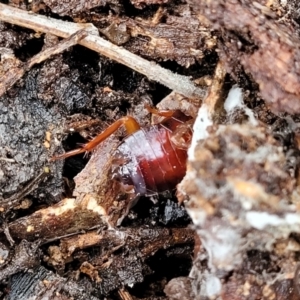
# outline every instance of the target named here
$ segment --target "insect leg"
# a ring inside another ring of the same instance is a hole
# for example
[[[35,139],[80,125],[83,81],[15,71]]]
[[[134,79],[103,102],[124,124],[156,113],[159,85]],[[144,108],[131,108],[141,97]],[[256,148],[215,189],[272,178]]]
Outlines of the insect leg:
[[[88,152],[92,150],[103,141],[115,132],[124,124],[127,134],[131,134],[135,132],[140,129],[140,126],[134,118],[130,116],[126,116],[116,121],[108,127],[101,133],[89,142],[83,145],[82,148],[76,149],[65,153],[60,155],[55,156],[50,159],[50,161],[52,161],[65,158],[76,155],[82,153]]]
[[[151,106],[147,104],[145,104],[145,108],[149,111],[148,112],[159,116],[166,117],[172,117],[174,113],[177,110],[160,110]]]

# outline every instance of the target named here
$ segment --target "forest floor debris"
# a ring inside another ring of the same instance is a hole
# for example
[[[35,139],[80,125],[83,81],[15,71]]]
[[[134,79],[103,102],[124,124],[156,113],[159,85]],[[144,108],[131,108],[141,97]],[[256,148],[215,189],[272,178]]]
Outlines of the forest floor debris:
[[[300,48],[299,5],[296,1],[258,1],[242,0],[188,1],[133,0],[125,2],[117,0],[61,2],[46,0],[42,2],[10,2],[0,5],[0,77],[0,202],[1,224],[0,243],[1,291],[3,299],[64,299],[72,297],[78,299],[200,299],[242,300],[253,299],[299,299],[300,204],[299,185],[300,102],[298,57]],[[112,177],[112,156],[123,135],[121,130],[95,149],[90,158],[82,156],[52,163],[50,159],[56,153],[76,148],[125,114],[130,114],[144,127],[160,119],[156,115],[151,119],[144,106],[156,105],[161,109],[180,109],[195,119],[193,141],[189,151],[188,171],[175,194],[151,200],[143,198],[128,212],[128,204],[132,199]],[[24,283],[30,282],[30,288],[24,288]]]

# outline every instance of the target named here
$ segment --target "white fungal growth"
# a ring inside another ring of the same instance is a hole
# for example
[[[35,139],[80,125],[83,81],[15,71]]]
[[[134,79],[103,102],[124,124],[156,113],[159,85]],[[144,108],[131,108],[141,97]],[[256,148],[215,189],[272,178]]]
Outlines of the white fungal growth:
[[[233,113],[231,112],[235,110],[238,108],[243,108],[244,104],[243,103],[242,89],[235,85],[234,85],[229,92],[224,104],[224,108],[227,113],[228,114]]]
[[[283,226],[300,225],[300,215],[298,214],[292,213],[288,213],[282,217],[277,216],[279,215],[270,214],[266,212],[254,211],[250,211],[246,213],[246,219],[251,226],[259,230],[261,230],[268,226]]]
[[[235,110],[240,109],[244,110],[245,114],[248,116],[249,120],[250,123],[255,126],[259,124],[258,123],[251,109],[250,109],[244,104],[243,99],[242,89],[240,88],[236,85],[234,85],[229,92],[224,104],[224,108],[228,115],[232,114]]]
[[[209,298],[213,298],[219,295],[221,291],[222,285],[220,279],[213,275],[211,275],[206,277],[206,294]]]
[[[201,140],[207,138],[208,136],[207,128],[213,124],[213,122],[211,116],[209,112],[208,106],[204,103],[199,110],[193,128],[193,135],[191,145],[188,151],[188,154],[189,160],[195,160],[194,156],[195,148],[199,140]]]
[[[198,141],[202,140],[208,137],[207,127],[213,125],[212,116],[208,106],[205,102],[199,109],[194,125],[193,130],[193,136],[192,140],[191,145],[188,151],[188,156],[190,161],[194,161],[194,151]],[[235,110],[240,109],[244,110],[245,114],[249,117],[249,121],[252,125],[256,126],[258,123],[251,109],[250,109],[244,104],[243,99],[242,89],[235,85],[234,85],[229,92],[224,104],[224,108],[228,115],[232,114]]]
[[[212,222],[208,222],[204,225],[204,229],[198,230],[198,234],[201,238],[202,243],[208,254],[209,260],[209,266],[211,270],[225,270],[230,271],[236,266],[241,264],[242,260],[240,248],[241,246],[241,237],[237,230],[218,220],[214,219]]]

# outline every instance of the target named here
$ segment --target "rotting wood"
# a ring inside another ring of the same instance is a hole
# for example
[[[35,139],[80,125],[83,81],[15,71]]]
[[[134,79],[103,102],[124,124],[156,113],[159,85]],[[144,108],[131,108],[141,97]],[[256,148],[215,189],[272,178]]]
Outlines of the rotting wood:
[[[114,199],[113,207],[115,216],[118,217],[121,199],[119,199],[118,190],[113,187],[111,178],[106,171],[106,167],[102,168],[97,165],[91,159],[91,164],[84,175],[89,175],[85,178],[78,178],[76,191],[78,195],[77,199],[66,199],[58,204],[49,203],[50,201],[43,202],[39,192],[35,194],[38,201],[34,202],[34,206],[28,211],[22,212],[20,216],[27,214],[19,219],[20,215],[15,216],[9,226],[9,228],[17,244],[22,235],[30,240],[36,240],[41,243],[37,247],[39,252],[37,258],[43,259],[53,245],[45,245],[43,239],[53,237],[52,241],[62,239],[61,234],[67,235],[80,230],[89,230],[91,226],[98,224],[106,226],[106,208],[112,208],[110,200]],[[170,228],[166,229],[156,228],[159,230],[152,230],[152,227],[164,226],[160,223],[156,223],[160,214],[155,212],[155,216],[151,214],[151,223],[150,228],[143,229],[144,239],[151,238],[154,242],[145,242],[143,246],[139,241],[133,241],[140,247],[134,247],[132,255],[128,250],[132,244],[130,240],[138,238],[140,228],[138,224],[137,228],[137,232],[132,231],[127,244],[121,247],[127,247],[118,251],[101,253],[101,247],[96,247],[91,243],[91,249],[83,250],[80,249],[74,256],[74,262],[71,267],[70,264],[62,275],[57,268],[57,273],[67,278],[68,284],[73,277],[80,274],[79,270],[91,277],[81,276],[77,279],[87,285],[86,289],[91,289],[93,284],[94,294],[102,294],[103,289],[95,290],[94,283],[97,282],[101,283],[99,279],[95,270],[103,267],[103,272],[114,273],[106,281],[113,282],[109,285],[112,290],[116,290],[126,286],[134,286],[135,283],[141,282],[150,271],[145,261],[139,258],[151,256],[158,250],[157,256],[161,256],[161,252],[166,252],[167,259],[173,256],[181,260],[184,255],[186,263],[182,264],[186,270],[189,268],[191,257],[194,234],[190,229],[182,228],[176,229],[172,233]],[[57,144],[62,129],[53,129],[54,126],[46,129],[46,140],[50,145]],[[98,151],[94,155],[96,162],[101,155],[105,166],[110,165],[108,159],[111,155],[110,151],[104,154],[102,150]],[[28,74],[30,76],[36,69],[39,77],[43,73],[44,69],[51,68],[51,64],[46,63],[42,65],[43,69],[38,66]],[[52,291],[56,289],[59,294],[59,288],[55,289],[57,284],[46,280],[40,281],[41,285],[46,285],[51,288],[51,294],[56,297]],[[46,99],[45,90],[38,90],[38,97],[43,96],[47,105],[52,105],[51,98]],[[101,264],[97,264],[97,259],[111,254],[116,257],[116,262],[110,257]],[[62,54],[49,61],[54,65],[62,58]],[[114,228],[115,235],[122,234],[122,230],[118,228]],[[9,97],[19,87],[14,87],[10,93],[3,97]],[[120,275],[119,286],[115,285],[111,278],[116,281]],[[13,291],[9,284],[7,288],[10,297]],[[61,98],[62,103],[67,98],[68,94],[59,94],[65,96]],[[54,78],[60,79],[60,72],[52,72],[57,76]],[[12,278],[8,278],[10,283],[16,281],[16,276]],[[132,274],[132,282],[124,280]],[[63,284],[63,277],[59,277],[57,281]],[[65,53],[64,58],[74,52],[73,51]],[[181,268],[181,263],[175,264],[175,268]],[[79,49],[86,51],[83,47],[76,47],[75,52]],[[40,205],[45,208],[45,204],[51,206],[42,210]],[[165,208],[170,209],[172,205],[168,204]],[[117,249],[118,246],[113,245],[112,249]],[[188,233],[180,236],[179,232]],[[11,277],[11,273],[6,273],[6,276]],[[44,75],[45,81],[50,77]],[[91,297],[87,296],[82,299],[90,299]],[[95,175],[94,170],[101,174]],[[81,265],[80,269],[77,268],[79,262]],[[53,79],[53,86],[55,86],[55,79]],[[138,264],[141,268],[134,268]],[[149,222],[146,220],[141,220],[141,222]],[[62,81],[56,81],[58,85]],[[46,265],[46,259],[42,264]],[[52,45],[56,42],[55,37]],[[49,93],[53,92],[50,87]],[[110,263],[113,267],[111,272]],[[93,282],[89,284],[90,278]],[[67,64],[63,67],[67,69]],[[34,160],[32,164],[37,164]],[[76,299],[80,297],[72,296]],[[148,83],[144,78],[142,80]],[[134,216],[134,210],[131,216]],[[91,261],[89,259],[88,255],[90,255]],[[174,202],[174,206],[178,205]],[[182,245],[178,245],[181,241]],[[35,274],[37,270],[33,270]],[[48,33],[45,40],[48,38]],[[123,267],[120,270],[119,266]],[[165,280],[161,282],[164,284]],[[175,217],[180,219],[181,217]]]
[[[251,74],[255,82],[259,84],[260,92],[262,97],[270,107],[274,113],[287,112],[293,114],[299,113],[300,109],[300,69],[299,65],[300,53],[300,47],[298,34],[295,27],[279,23],[276,15],[270,8],[266,6],[266,1],[237,0],[227,1],[222,0],[214,1],[201,1],[189,0],[189,2],[200,15],[206,17],[211,23],[212,27],[219,30],[222,37],[219,42],[220,54],[220,58],[224,61],[227,72],[232,74],[237,80],[243,66],[247,73]]]
[[[22,189],[17,193],[8,198],[0,200],[0,212],[5,212],[6,214],[8,210],[12,209],[18,205],[19,205],[20,201],[22,201],[26,195],[30,194],[32,191],[36,189],[39,184],[43,179],[49,175],[49,171],[45,168],[44,170],[40,172],[37,176]]]
[[[5,268],[1,269],[0,276],[0,281],[10,276],[23,270],[33,269],[35,267],[39,265],[38,250],[39,242],[37,242],[31,243],[25,240],[22,240],[16,247],[12,256],[11,257],[11,263],[6,266]]]
[[[87,229],[97,226],[115,225],[119,219],[125,215],[124,211],[127,207],[130,195],[126,195],[121,191],[120,186],[115,180],[111,180],[111,164],[112,154],[118,144],[118,140],[110,138],[99,146],[93,154],[86,167],[76,178],[76,189],[74,194],[77,198],[67,198],[52,206],[39,210],[28,216],[15,220],[8,225],[12,238],[34,240],[41,237],[46,240]]]
[[[74,252],[96,246],[109,244],[114,246],[110,248],[115,251],[124,245],[135,248],[141,248],[141,253],[145,259],[146,258],[152,255],[160,249],[186,243],[193,242],[195,234],[192,229],[184,228],[172,228],[168,229],[164,228],[151,229],[145,228],[127,228],[116,231],[114,230],[106,230],[102,232],[94,231],[62,239],[60,243],[60,249],[65,257],[71,256]]]
[[[110,289],[110,280],[116,281],[118,287],[124,286],[123,281],[119,276],[114,277],[114,274],[123,274],[128,280],[132,275],[125,275],[127,268],[130,268],[132,264],[142,265],[147,259],[154,256],[160,249],[169,249],[172,253],[172,249],[186,245],[193,245],[195,233],[192,229],[186,228],[148,228],[144,226],[139,228],[127,228],[116,230],[93,231],[61,240],[59,247],[54,245],[48,248],[48,254],[44,259],[47,264],[55,268],[57,272],[64,272],[66,265],[73,261],[77,261],[80,256],[82,256],[81,265],[78,271],[89,276],[93,282],[97,282],[103,286]],[[90,252],[91,247],[95,252]],[[88,253],[89,259],[85,260]],[[101,252],[96,250],[101,248]],[[127,253],[126,257],[124,257],[124,253]],[[140,270],[138,266],[137,273]]]
[[[85,203],[77,203],[75,198],[68,198],[61,201],[59,203],[47,208],[39,210],[28,216],[16,220],[10,223],[9,226],[10,233],[13,238],[20,239],[33,240],[41,238],[45,239],[49,239],[57,236],[61,236],[66,234],[75,232],[95,226],[95,224],[104,224],[103,218],[106,214],[103,208],[96,203],[96,200],[90,197]]]
[[[203,99],[206,94],[205,90],[194,85],[194,84],[188,77],[177,74],[161,67],[154,62],[150,62],[138,56],[99,37],[98,29],[91,24],[80,24],[63,21],[43,16],[8,6],[4,4],[0,4],[0,20],[5,22],[34,30],[38,32],[50,33],[67,39],[72,34],[81,29],[85,29],[88,31],[88,35],[78,43],[80,44],[122,64],[146,76],[151,80],[153,80],[187,97]]]

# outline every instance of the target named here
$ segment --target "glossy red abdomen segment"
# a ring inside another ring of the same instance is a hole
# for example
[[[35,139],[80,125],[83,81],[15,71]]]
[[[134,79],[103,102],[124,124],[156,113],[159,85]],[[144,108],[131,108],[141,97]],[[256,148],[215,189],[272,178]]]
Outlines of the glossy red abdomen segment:
[[[116,160],[119,164],[115,171],[117,176],[124,184],[133,186],[137,194],[142,195],[149,196],[168,191],[172,191],[182,179],[186,172],[187,150],[178,148],[171,140],[172,134],[178,125],[184,124],[184,121],[172,118],[162,123],[141,129],[127,137],[118,148],[115,154]]]

